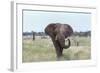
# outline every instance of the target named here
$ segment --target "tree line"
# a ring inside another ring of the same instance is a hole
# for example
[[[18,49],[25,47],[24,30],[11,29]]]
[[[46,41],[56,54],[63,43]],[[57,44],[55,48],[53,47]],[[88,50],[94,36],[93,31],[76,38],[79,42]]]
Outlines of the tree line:
[[[30,32],[23,32],[23,36],[33,36],[31,35],[40,36],[48,36],[44,33],[46,32],[37,32],[34,31]],[[91,31],[86,31],[84,32],[75,32],[74,31],[73,36],[81,36],[79,37],[83,36],[88,37],[86,36],[91,36]]]

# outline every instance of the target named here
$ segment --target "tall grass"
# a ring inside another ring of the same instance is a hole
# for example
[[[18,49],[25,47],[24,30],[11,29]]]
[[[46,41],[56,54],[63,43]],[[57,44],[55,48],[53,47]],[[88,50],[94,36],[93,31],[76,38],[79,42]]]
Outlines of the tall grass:
[[[41,39],[40,37],[36,37],[36,38],[33,42],[32,38],[23,38],[23,45],[22,60],[24,62],[35,62],[39,61],[37,62],[42,61],[56,61],[56,56],[55,49],[52,42],[50,38],[46,39]],[[71,41],[71,45],[72,44],[70,48],[68,49],[64,49],[63,52],[63,56],[62,60],[83,60],[90,59],[91,55],[91,46],[90,48],[91,44],[90,43],[91,41],[89,37],[75,37],[79,43],[79,46],[77,46],[75,45],[75,41],[71,38],[70,37]]]

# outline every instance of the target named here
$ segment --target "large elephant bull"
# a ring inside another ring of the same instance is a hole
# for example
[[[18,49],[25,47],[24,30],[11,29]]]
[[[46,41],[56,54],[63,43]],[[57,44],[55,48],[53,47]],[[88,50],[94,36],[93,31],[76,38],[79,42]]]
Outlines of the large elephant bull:
[[[56,51],[57,57],[58,59],[62,56],[63,48],[66,49],[70,47],[70,42],[71,44],[70,39],[67,38],[67,37],[71,36],[71,35],[73,32],[73,30],[71,26],[67,24],[56,23],[52,23],[48,25],[47,26],[45,29],[45,33],[50,36],[52,40]],[[65,39],[66,37],[68,42],[68,45],[65,45]]]

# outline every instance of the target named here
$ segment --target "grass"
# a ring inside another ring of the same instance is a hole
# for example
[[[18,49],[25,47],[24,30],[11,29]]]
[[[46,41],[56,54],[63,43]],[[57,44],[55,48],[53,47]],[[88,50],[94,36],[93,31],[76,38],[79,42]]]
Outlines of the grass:
[[[23,38],[23,45],[22,60],[24,62],[32,62],[47,61],[56,61],[56,56],[55,49],[52,42],[50,38],[46,39],[41,39],[40,37],[36,37],[36,39],[34,41],[30,38]],[[79,46],[76,46],[75,44],[75,40],[74,40],[71,38],[70,37],[72,45],[71,46],[69,49],[64,49],[63,53],[63,57],[62,60],[83,60],[90,59],[91,55],[91,49],[90,45],[91,46],[90,42],[91,42],[89,37],[73,37],[79,42]]]

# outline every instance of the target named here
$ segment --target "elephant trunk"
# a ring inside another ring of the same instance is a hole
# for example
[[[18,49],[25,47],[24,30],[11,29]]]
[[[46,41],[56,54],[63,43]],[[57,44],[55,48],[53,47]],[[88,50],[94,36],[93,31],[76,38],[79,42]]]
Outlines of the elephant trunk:
[[[58,37],[60,36],[56,37],[56,39],[54,40],[58,41],[58,43],[61,47],[65,49],[69,48],[71,44],[70,39],[67,39],[68,43],[68,45],[65,44],[65,38],[63,36],[61,37],[62,36]]]

